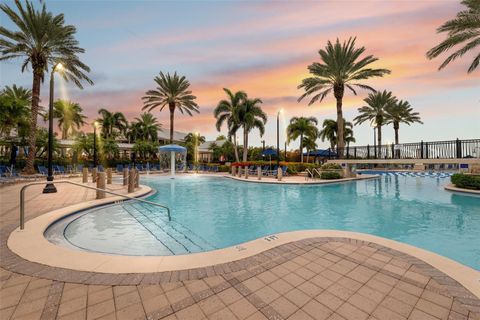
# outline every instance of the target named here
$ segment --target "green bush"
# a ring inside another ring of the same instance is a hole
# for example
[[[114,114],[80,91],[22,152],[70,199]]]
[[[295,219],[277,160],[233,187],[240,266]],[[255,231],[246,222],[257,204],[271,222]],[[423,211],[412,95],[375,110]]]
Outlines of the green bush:
[[[480,190],[480,175],[473,175],[459,174],[455,174],[451,176],[451,181],[456,187],[468,189]]]
[[[321,169],[324,170],[341,170],[342,168],[339,164],[333,163],[327,163],[323,165],[322,165]]]
[[[340,173],[336,172],[321,172],[321,174],[320,178],[323,179],[328,180],[337,179],[341,179],[342,177],[342,175]]]

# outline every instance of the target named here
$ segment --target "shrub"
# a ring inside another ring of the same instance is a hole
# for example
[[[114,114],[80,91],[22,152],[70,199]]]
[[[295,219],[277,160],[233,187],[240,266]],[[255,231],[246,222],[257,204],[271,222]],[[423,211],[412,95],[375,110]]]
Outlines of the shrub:
[[[341,179],[342,177],[342,175],[340,173],[336,172],[330,172],[326,171],[328,172],[321,172],[321,174],[320,178],[323,179],[328,180],[337,179]]]
[[[339,164],[333,163],[327,163],[323,165],[322,165],[321,169],[324,170],[341,170],[342,168]]]
[[[451,181],[456,187],[468,189],[480,190],[480,175],[473,175],[459,174],[455,174],[451,176]]]

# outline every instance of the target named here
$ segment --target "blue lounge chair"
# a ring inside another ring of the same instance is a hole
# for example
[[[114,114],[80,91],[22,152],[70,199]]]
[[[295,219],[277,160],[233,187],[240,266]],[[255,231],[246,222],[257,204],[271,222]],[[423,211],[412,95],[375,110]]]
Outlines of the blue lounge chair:
[[[104,168],[103,165],[98,165],[97,167],[97,171],[100,172],[104,172]]]
[[[212,168],[212,172],[218,172],[219,171],[219,167],[216,165],[215,164]]]
[[[6,166],[2,165],[0,165],[0,177],[7,177],[7,173],[8,173]]]
[[[80,164],[76,166],[76,172],[82,172],[83,171],[83,167],[85,167],[81,164]]]
[[[136,166],[137,170],[142,172],[143,171],[144,171],[143,165],[141,164],[137,164]]]
[[[124,168],[122,164],[117,164],[116,167],[116,172],[119,173],[123,172],[123,170]]]
[[[39,165],[38,168],[39,173],[43,175],[48,175],[48,171],[46,167],[42,166]]]

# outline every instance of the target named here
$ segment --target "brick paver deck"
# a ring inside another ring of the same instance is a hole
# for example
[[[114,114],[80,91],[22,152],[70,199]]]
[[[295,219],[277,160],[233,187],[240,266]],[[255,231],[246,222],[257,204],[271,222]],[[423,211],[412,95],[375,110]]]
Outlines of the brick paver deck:
[[[146,274],[101,274],[59,269],[28,262],[10,252],[6,246],[7,235],[18,225],[18,185],[0,189],[1,201],[0,319],[251,319],[325,319],[334,320],[367,319],[371,320],[398,319],[480,319],[480,300],[462,287],[459,283],[425,263],[408,255],[374,244],[342,238],[318,238],[302,240],[280,246],[249,258],[225,264],[189,270]],[[58,185],[59,193],[52,195],[40,195],[41,187],[32,190],[28,196],[27,217],[31,218],[55,208],[94,198],[93,191],[79,190],[69,185]]]

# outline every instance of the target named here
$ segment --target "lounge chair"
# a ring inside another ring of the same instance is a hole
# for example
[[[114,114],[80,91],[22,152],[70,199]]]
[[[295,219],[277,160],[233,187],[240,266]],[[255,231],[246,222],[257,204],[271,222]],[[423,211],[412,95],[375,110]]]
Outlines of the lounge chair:
[[[116,167],[116,172],[119,173],[123,172],[123,170],[124,168],[122,164],[117,164]]]

